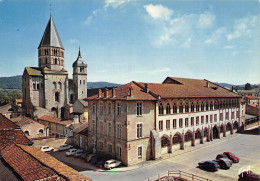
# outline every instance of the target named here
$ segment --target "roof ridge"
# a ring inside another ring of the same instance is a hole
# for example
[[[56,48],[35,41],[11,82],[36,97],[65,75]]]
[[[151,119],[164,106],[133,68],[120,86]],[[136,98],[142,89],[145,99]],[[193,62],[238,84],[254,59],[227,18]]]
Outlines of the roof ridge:
[[[159,99],[160,99],[160,95],[156,94],[153,92],[149,90],[147,93],[153,96],[154,98]],[[143,91],[145,91],[145,87],[141,86],[141,85],[134,81],[132,81],[134,84],[143,89]],[[146,84],[148,83],[143,83]]]

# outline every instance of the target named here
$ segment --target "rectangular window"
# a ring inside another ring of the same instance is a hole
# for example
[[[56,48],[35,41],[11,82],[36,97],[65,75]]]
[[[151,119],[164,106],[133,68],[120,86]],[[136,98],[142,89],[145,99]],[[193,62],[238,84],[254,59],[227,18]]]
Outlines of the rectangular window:
[[[210,123],[214,122],[213,121],[213,115],[210,115]]]
[[[121,103],[118,103],[117,106],[117,115],[120,116],[121,114]]]
[[[185,126],[188,127],[189,125],[189,119],[187,118],[185,118]]]
[[[204,116],[201,116],[201,124],[204,124]]]
[[[229,120],[229,112],[226,112],[226,120]]]
[[[163,129],[163,121],[161,121],[163,120],[159,121],[159,130],[162,131]]]
[[[110,144],[108,144],[108,152],[111,153],[112,153],[112,145]]]
[[[191,117],[191,126],[194,126],[194,117]]]
[[[234,112],[231,112],[231,119],[234,119]]]
[[[108,113],[110,116],[111,112],[111,107],[112,107],[111,103],[108,103]]]
[[[141,124],[137,124],[137,138],[142,138],[142,124],[140,123]]]
[[[40,84],[38,82],[37,84],[37,90],[41,89],[40,88]]]
[[[33,83],[33,90],[36,90],[36,83]]]
[[[177,125],[176,124],[176,119],[173,119],[173,127],[175,130]]]
[[[96,110],[96,103],[93,103],[92,110],[93,115],[94,114]]]
[[[239,118],[240,113],[238,112],[240,111],[237,111],[236,116],[236,118]]]
[[[182,128],[183,126],[183,119],[181,119],[183,118],[179,119],[179,128]]]
[[[196,119],[196,125],[199,125],[199,116],[197,116]]]
[[[93,128],[93,132],[96,132],[96,127],[95,120],[92,121]]]
[[[122,125],[118,124],[117,125],[117,138],[121,139],[122,133],[121,135],[122,131]]]
[[[120,157],[122,156],[122,148],[118,146],[117,149],[117,156]]]
[[[142,146],[139,146],[138,149],[138,158],[142,158]]]
[[[209,120],[209,116],[207,114],[206,116],[206,124],[208,124]]]
[[[108,123],[108,135],[111,136],[112,134],[112,123]]]
[[[103,115],[103,103],[100,103],[100,115]]]
[[[219,117],[220,121],[223,121],[223,113],[220,113]]]
[[[100,143],[100,150],[103,150],[104,149],[104,145],[103,144],[105,143],[101,142]]]
[[[100,134],[103,134],[104,128],[104,124],[102,120],[100,123]]]
[[[217,114],[214,114],[214,121],[217,122]]]
[[[166,129],[169,130],[170,128],[170,120],[166,120]]]
[[[137,116],[141,116],[142,114],[142,103],[137,103],[136,110],[137,108]]]

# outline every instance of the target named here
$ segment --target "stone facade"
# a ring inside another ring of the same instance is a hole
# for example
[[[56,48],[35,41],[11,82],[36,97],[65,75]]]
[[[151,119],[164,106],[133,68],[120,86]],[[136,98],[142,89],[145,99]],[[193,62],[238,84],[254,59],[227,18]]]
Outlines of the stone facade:
[[[100,90],[98,94],[86,99],[89,104],[89,119],[88,150],[101,155],[108,155],[121,161],[126,165],[136,164],[147,160],[160,158],[164,154],[168,154],[180,149],[211,141],[232,134],[241,126],[244,121],[245,107],[241,100],[240,96],[226,89],[208,81],[204,80],[173,78],[167,78],[163,84],[146,84],[133,82],[111,90]],[[187,87],[190,92],[184,91]]]
[[[77,60],[73,64],[74,71],[73,74],[73,80],[69,81],[68,77],[68,73],[65,69],[65,61],[64,57],[65,51],[52,18],[51,16],[48,23],[38,49],[38,63],[39,67],[27,67],[25,68],[22,81],[23,81],[23,85],[22,89],[23,93],[23,104],[24,112],[27,116],[34,117],[38,117],[39,111],[37,113],[38,108],[43,108],[49,111],[53,112],[54,116],[60,118],[65,119],[69,119],[70,108],[69,103],[74,103],[78,99],[87,98],[87,65],[82,59],[80,51]],[[70,102],[70,97],[72,99]]]

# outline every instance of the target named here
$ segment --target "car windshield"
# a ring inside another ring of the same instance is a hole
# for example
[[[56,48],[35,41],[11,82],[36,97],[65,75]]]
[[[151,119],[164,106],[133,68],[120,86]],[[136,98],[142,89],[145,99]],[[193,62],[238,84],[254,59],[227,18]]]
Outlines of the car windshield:
[[[230,154],[230,156],[234,157],[235,155],[234,154]]]

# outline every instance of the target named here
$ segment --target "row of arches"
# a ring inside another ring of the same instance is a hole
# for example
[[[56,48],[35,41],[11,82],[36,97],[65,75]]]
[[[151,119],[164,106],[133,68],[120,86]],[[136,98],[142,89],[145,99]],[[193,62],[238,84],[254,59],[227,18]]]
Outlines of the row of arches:
[[[199,140],[200,143],[203,143],[205,139],[207,141],[212,141],[213,139],[217,139],[221,137],[225,137],[227,133],[233,134],[233,131],[238,129],[238,125],[239,126],[237,121],[236,121],[232,124],[233,123],[222,124],[219,126],[215,125],[213,126],[215,127],[211,128],[206,127],[202,129],[198,128],[197,130],[193,132],[194,131],[189,130],[182,134],[180,132],[176,132],[175,134],[171,136],[164,134],[161,138],[161,146],[162,148],[166,147],[170,147],[176,145],[180,145],[180,149],[183,149],[183,144],[186,142],[191,142],[191,146],[195,146],[195,141],[198,140]]]
[[[39,58],[39,62],[42,64],[51,64],[64,66],[64,60],[62,59],[56,58],[52,58],[50,61],[50,59],[46,57],[47,58],[41,58],[43,59]]]

